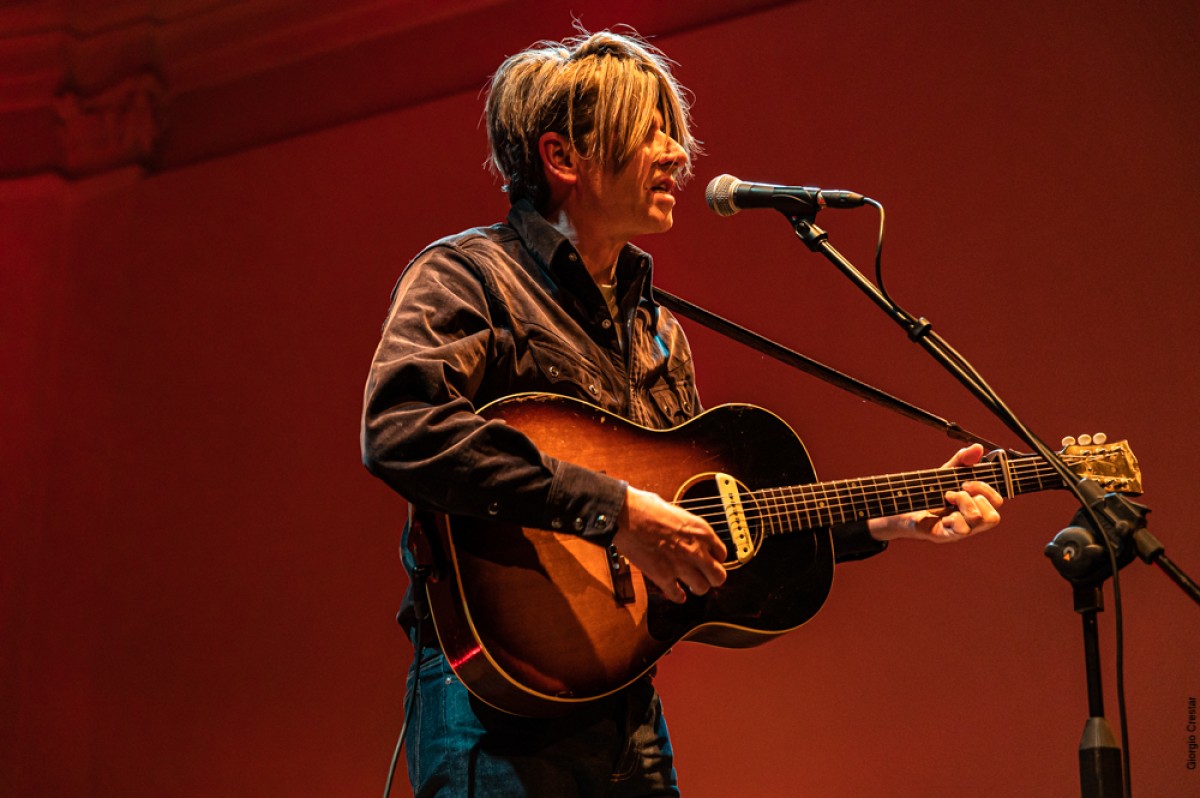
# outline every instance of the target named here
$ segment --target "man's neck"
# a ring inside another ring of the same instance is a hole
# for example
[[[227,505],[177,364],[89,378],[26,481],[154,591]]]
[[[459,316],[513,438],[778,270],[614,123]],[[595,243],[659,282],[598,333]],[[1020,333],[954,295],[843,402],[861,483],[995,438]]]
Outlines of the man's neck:
[[[618,257],[627,242],[619,237],[605,234],[600,225],[582,223],[562,207],[546,216],[548,222],[571,242],[579,253],[588,272],[596,283],[610,285],[616,282],[615,274]]]

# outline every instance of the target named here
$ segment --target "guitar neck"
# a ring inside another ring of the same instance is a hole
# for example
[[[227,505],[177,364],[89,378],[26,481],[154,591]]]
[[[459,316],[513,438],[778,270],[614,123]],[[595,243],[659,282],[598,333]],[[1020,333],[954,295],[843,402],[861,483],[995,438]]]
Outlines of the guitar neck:
[[[933,469],[897,474],[767,489],[753,492],[765,530],[768,534],[831,526],[916,511],[940,509],[946,505],[945,494],[947,490],[957,490],[967,481],[984,481],[994,486],[1006,498],[1020,494],[1065,487],[1063,479],[1048,462],[1039,457],[1009,459],[1007,480],[1003,463],[997,461],[970,467]]]

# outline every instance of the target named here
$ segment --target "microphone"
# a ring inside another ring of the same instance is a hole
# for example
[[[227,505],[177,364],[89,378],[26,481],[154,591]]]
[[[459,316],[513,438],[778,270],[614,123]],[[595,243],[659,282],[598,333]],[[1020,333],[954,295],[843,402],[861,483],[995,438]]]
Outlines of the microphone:
[[[707,204],[718,215],[729,216],[749,208],[774,208],[785,213],[804,212],[814,213],[826,207],[837,208],[853,208],[866,204],[867,198],[860,194],[842,190],[824,190],[815,187],[799,186],[784,186],[743,182],[727,173],[713,179],[707,186],[705,197]]]

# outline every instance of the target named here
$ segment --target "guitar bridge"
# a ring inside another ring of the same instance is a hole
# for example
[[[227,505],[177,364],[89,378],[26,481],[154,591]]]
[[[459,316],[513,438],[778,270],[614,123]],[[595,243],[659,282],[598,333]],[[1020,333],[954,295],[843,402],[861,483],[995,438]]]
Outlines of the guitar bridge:
[[[619,607],[635,602],[635,595],[632,574],[629,561],[624,556],[617,552],[614,546],[610,544],[607,548],[610,574],[612,581],[614,600]]]

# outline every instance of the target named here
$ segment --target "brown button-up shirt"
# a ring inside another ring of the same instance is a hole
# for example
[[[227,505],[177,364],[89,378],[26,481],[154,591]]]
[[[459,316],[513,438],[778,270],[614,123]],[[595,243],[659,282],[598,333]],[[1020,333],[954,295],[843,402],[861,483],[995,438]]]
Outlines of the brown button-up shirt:
[[[530,527],[578,530],[589,536],[610,537],[624,501],[625,482],[539,453],[525,436],[509,426],[481,418],[474,411],[495,399],[522,392],[553,393],[581,399],[649,428],[667,428],[684,422],[699,410],[690,350],[678,322],[650,297],[651,257],[630,244],[622,251],[617,265],[618,318],[613,315],[572,244],[524,201],[512,208],[507,224],[475,229],[435,242],[416,257],[399,279],[366,387],[362,433],[363,458],[367,468],[419,508],[497,519]]]

